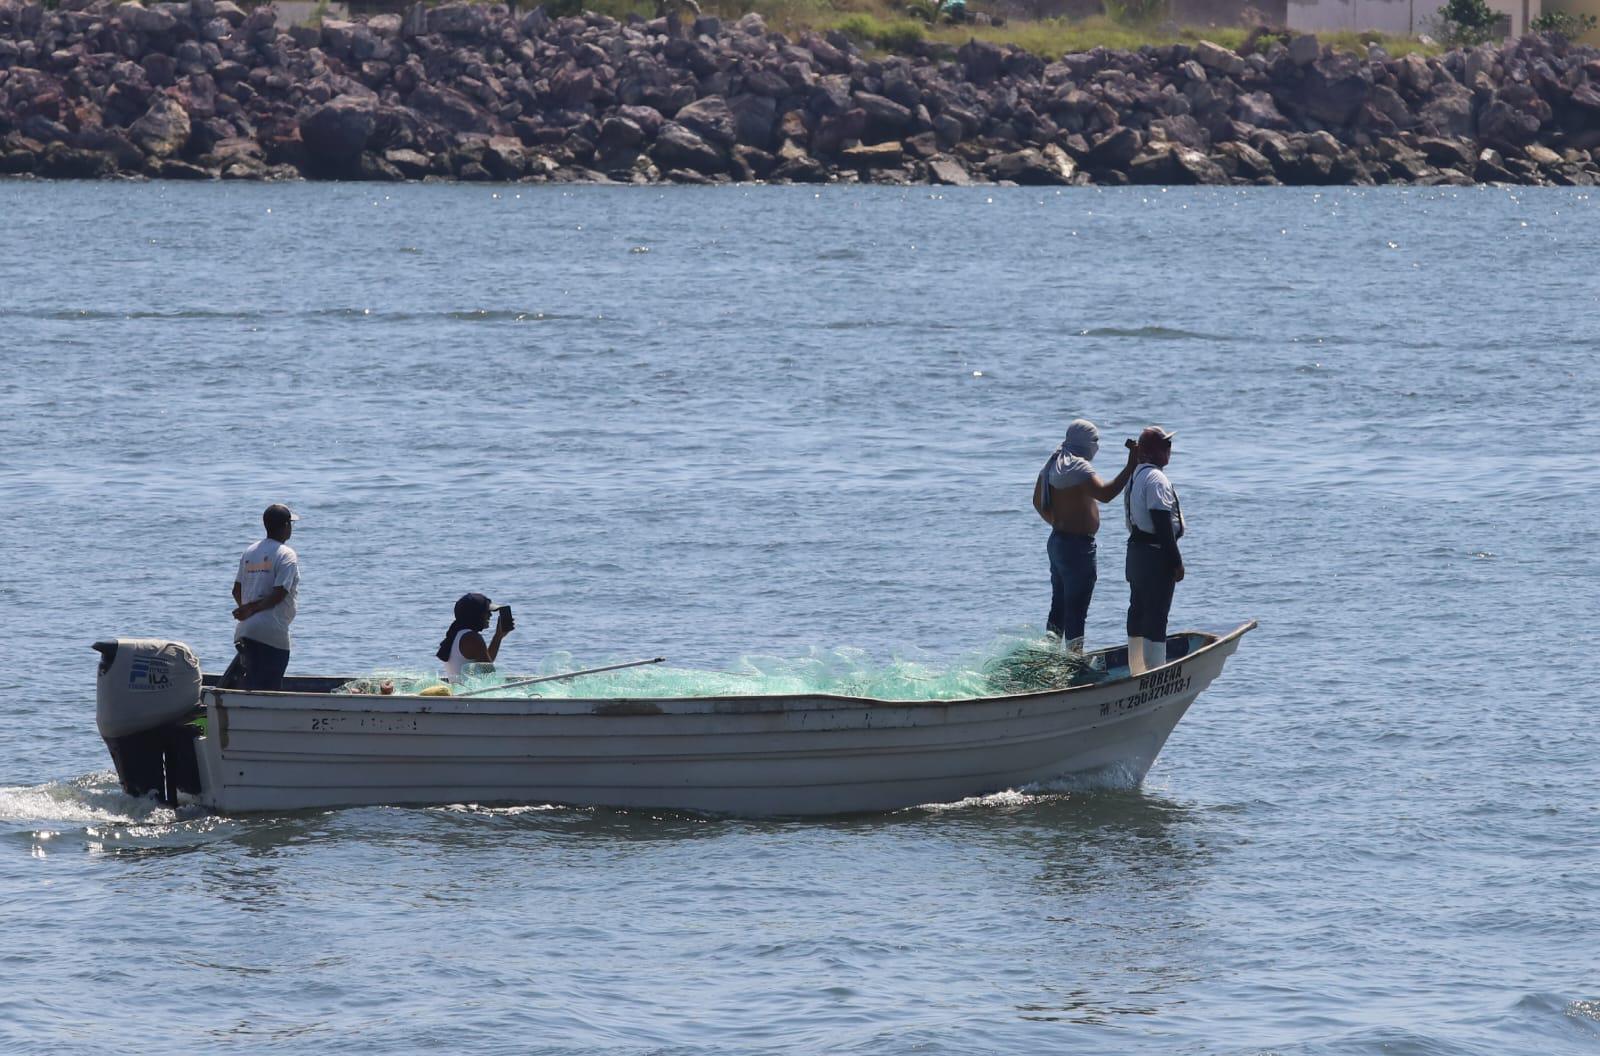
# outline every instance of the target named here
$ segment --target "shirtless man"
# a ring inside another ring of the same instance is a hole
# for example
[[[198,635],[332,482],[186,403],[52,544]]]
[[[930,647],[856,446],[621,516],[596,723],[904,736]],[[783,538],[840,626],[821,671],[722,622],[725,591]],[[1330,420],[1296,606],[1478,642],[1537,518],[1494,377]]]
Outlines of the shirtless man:
[[[1052,599],[1046,631],[1065,640],[1069,649],[1081,652],[1087,613],[1097,579],[1095,538],[1100,526],[1099,504],[1119,497],[1138,463],[1136,453],[1130,449],[1127,464],[1110,483],[1099,478],[1091,463],[1098,450],[1099,435],[1095,424],[1080,418],[1069,424],[1065,439],[1039,472],[1034,489],[1034,507],[1052,529],[1047,545],[1051,576]]]

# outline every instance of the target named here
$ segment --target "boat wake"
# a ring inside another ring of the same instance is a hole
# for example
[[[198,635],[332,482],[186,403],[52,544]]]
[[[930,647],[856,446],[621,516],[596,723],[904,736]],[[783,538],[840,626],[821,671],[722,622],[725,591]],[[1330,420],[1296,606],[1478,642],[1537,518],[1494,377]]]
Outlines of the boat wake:
[[[1136,768],[1120,764],[1089,773],[1069,775],[1047,781],[1032,783],[1016,788],[945,803],[929,803],[910,809],[928,814],[964,810],[992,810],[1024,807],[1059,797],[1092,792],[1129,791],[1139,788],[1142,780]]]
[[[0,825],[9,826],[16,823],[82,825],[115,824],[160,825],[173,823],[187,812],[196,812],[198,808],[179,807],[176,811],[152,798],[132,797],[122,791],[113,772],[101,771],[67,781],[28,786],[0,786]]]

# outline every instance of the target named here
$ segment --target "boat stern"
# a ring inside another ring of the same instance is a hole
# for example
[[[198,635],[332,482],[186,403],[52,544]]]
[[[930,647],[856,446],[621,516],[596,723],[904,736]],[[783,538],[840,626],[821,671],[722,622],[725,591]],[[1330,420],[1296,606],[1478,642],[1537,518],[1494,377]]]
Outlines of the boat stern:
[[[179,792],[198,793],[200,787],[194,740],[199,732],[192,722],[199,715],[201,680],[199,661],[184,643],[147,639],[118,638],[99,641],[92,646],[100,654],[96,690],[96,725],[108,748],[122,788],[130,795],[141,796],[154,792],[167,803],[175,803]]]

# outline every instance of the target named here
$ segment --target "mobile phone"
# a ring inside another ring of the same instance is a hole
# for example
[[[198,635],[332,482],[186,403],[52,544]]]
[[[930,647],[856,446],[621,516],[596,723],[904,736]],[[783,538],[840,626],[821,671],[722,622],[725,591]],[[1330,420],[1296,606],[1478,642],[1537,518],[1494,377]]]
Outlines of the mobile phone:
[[[1137,448],[1137,442],[1133,439],[1125,439],[1125,447],[1131,450]]]

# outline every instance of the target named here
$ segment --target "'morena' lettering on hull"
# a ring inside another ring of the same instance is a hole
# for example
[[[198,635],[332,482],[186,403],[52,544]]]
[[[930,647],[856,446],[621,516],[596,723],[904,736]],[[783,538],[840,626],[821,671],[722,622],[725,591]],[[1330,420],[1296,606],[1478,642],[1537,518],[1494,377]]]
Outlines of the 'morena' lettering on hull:
[[[1100,708],[1100,716],[1120,714],[1136,709],[1146,704],[1186,691],[1191,686],[1192,676],[1184,676],[1182,664],[1174,664],[1141,677],[1137,691],[1125,697],[1103,703]]]

